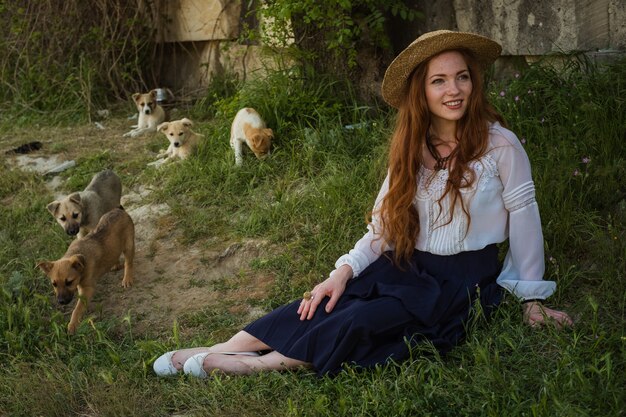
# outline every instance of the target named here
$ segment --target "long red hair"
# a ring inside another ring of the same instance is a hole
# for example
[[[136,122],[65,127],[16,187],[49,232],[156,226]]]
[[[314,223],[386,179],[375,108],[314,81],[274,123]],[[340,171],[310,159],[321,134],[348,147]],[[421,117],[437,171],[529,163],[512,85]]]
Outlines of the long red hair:
[[[384,240],[394,247],[394,261],[398,266],[408,262],[413,252],[420,229],[418,213],[413,203],[417,189],[419,169],[423,162],[422,152],[424,148],[427,133],[431,123],[431,115],[427,105],[425,90],[426,75],[431,58],[418,65],[409,78],[408,87],[402,103],[399,107],[394,131],[392,135],[388,160],[389,170],[389,190],[382,202],[379,213],[382,224],[382,232]],[[483,88],[483,76],[480,66],[470,51],[459,49],[468,67],[473,86],[468,101],[467,111],[457,124],[457,150],[454,159],[450,165],[449,177],[444,194],[439,202],[450,193],[452,197],[452,207],[460,203],[465,215],[469,216],[460,194],[462,188],[471,186],[475,180],[473,172],[468,169],[468,163],[482,156],[487,151],[489,123],[497,121],[504,125],[504,120],[487,101]],[[450,216],[448,223],[453,220]]]

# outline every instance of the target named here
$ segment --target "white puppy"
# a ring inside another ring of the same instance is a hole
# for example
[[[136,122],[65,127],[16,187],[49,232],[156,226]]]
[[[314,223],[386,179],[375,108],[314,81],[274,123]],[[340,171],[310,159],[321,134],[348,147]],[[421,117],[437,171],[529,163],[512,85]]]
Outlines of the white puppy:
[[[165,111],[157,102],[157,93],[155,89],[151,91],[143,94],[137,93],[133,94],[132,97],[139,113],[138,122],[136,128],[124,134],[123,137],[136,137],[149,132],[157,132],[157,126],[165,120]]]
[[[241,165],[243,160],[243,145],[244,143],[253,151],[257,158],[261,158],[270,152],[271,141],[273,137],[273,133],[272,129],[266,127],[265,123],[257,111],[252,108],[244,108],[239,110],[234,119],[231,128],[230,144],[234,151],[236,165]]]
[[[192,131],[193,122],[186,118],[170,122],[164,122],[157,127],[157,131],[162,132],[166,136],[170,143],[169,147],[165,150],[161,150],[157,157],[163,158],[148,165],[159,165],[179,159],[184,160],[194,153],[198,145],[200,138],[203,136]]]

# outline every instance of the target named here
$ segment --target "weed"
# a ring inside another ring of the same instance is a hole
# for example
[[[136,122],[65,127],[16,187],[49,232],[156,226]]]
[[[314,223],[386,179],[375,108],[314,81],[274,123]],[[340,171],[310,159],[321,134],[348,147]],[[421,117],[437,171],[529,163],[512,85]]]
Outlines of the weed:
[[[137,91],[149,80],[155,76],[148,71],[154,66],[145,64],[151,58],[156,58],[156,45],[153,41],[152,16],[148,9],[152,10],[156,19],[164,6],[158,1],[152,1],[149,7],[143,7],[141,2],[129,2],[113,0],[89,4],[77,0],[34,2],[4,1],[0,3],[0,16],[4,23],[0,29],[0,81],[3,86],[0,96],[0,106],[3,112],[10,112],[12,123],[31,122],[34,117],[53,118],[58,122],[73,122],[89,120],[96,111],[110,101],[128,97],[128,91]]]

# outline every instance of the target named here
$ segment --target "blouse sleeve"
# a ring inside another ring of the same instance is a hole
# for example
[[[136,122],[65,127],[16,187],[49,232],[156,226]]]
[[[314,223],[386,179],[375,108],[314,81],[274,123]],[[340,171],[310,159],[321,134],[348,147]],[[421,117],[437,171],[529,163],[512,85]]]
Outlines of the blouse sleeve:
[[[367,227],[368,230],[362,238],[357,241],[353,249],[339,258],[335,264],[335,269],[343,265],[347,264],[352,268],[353,274],[353,278],[357,277],[360,273],[378,258],[388,247],[381,234],[381,224],[378,210],[389,188],[389,176],[388,174],[383,183],[376,199],[373,211],[371,223]]]
[[[505,208],[509,213],[509,249],[504,262],[503,269],[496,282],[521,300],[534,299],[545,299],[554,293],[556,286],[555,281],[544,281],[543,276],[545,271],[544,256],[544,244],[538,207],[535,197],[535,188],[532,180],[530,163],[527,155],[517,137],[511,131],[504,131],[494,135],[493,139],[495,147],[494,151],[497,161],[499,174],[504,188],[502,196]]]

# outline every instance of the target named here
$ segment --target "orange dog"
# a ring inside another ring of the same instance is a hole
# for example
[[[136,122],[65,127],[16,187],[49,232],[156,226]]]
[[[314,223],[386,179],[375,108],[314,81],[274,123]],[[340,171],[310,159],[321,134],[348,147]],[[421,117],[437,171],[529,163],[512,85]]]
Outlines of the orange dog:
[[[242,108],[236,115],[232,124],[231,129],[230,143],[235,153],[235,159],[236,165],[241,165],[243,161],[243,145],[244,143],[253,151],[257,158],[261,158],[270,153],[271,140],[273,139],[273,133],[272,129],[266,127],[265,123],[257,111],[252,108]]]

